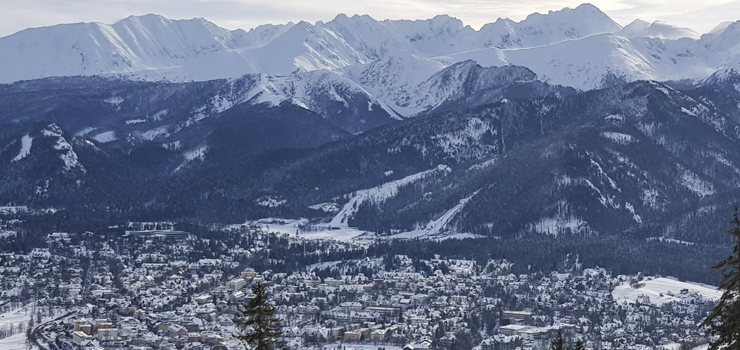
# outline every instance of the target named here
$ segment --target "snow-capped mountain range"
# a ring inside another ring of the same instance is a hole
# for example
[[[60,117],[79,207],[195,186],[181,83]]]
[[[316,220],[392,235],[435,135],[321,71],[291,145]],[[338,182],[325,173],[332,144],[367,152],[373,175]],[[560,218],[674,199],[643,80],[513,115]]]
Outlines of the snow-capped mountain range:
[[[7,68],[0,72],[0,84],[54,76],[113,75],[155,81],[203,81],[225,78],[237,78],[247,74],[262,74],[270,77],[265,80],[295,80],[296,75],[322,71],[316,75],[342,81],[353,89],[365,91],[393,115],[402,117],[411,116],[444,101],[434,100],[435,92],[427,91],[431,76],[456,63],[471,60],[485,68],[513,65],[529,68],[541,82],[588,90],[612,84],[616,81],[705,79],[720,68],[740,66],[740,22],[721,24],[709,33],[702,35],[661,22],[649,23],[637,20],[623,28],[593,5],[584,4],[572,9],[532,15],[519,22],[501,18],[476,31],[455,18],[443,15],[427,20],[378,21],[368,16],[339,15],[331,21],[312,24],[305,22],[261,26],[248,31],[223,29],[204,19],[172,20],[155,15],[131,16],[112,25],[97,23],[66,24],[49,27],[28,29],[0,39],[0,65]],[[276,95],[268,87],[266,95]],[[292,96],[280,100],[294,100]]]
[[[26,30],[0,40],[0,89],[0,203],[33,207],[102,208],[152,220],[190,218],[221,222],[269,218],[304,219],[309,231],[373,232],[386,237],[439,237],[450,234],[515,238],[532,234],[559,236],[621,233],[696,242],[713,241],[702,232],[719,232],[718,219],[740,191],[740,22],[722,24],[706,35],[661,23],[634,22],[623,28],[592,5],[531,16],[520,22],[502,19],[475,30],[446,15],[423,21],[377,21],[367,16],[340,16],[329,22],[261,26],[249,31],[228,31],[202,19],[174,21],[153,15],[128,18],[116,24],[75,24]]]

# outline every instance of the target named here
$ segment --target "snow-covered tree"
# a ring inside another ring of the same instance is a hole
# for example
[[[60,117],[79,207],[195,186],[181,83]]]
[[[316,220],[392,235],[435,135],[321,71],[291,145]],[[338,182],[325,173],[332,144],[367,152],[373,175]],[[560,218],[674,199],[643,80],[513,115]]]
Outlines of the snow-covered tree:
[[[270,304],[269,300],[270,296],[265,287],[261,282],[252,287],[255,297],[242,305],[239,312],[234,316],[234,322],[240,329],[240,333],[237,337],[248,349],[261,350],[271,350],[276,339],[282,334],[279,324],[279,320],[275,315],[276,309]]]
[[[704,321],[701,326],[707,330],[707,334],[710,338],[709,350],[726,349],[740,349],[740,220],[738,217],[738,209],[736,205],[731,223],[732,227],[728,233],[734,237],[735,245],[732,254],[713,267],[722,273],[722,280],[718,288],[723,291],[722,296],[712,312]]]

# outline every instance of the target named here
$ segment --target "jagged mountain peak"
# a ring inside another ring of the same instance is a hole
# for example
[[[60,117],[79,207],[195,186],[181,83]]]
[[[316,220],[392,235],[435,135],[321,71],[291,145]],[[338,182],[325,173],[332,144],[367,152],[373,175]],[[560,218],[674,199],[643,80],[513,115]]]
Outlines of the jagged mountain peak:
[[[714,35],[719,34],[725,31],[729,25],[730,26],[733,22],[734,21],[732,21],[723,21],[708,32],[707,31],[706,35]]]
[[[337,22],[357,21],[372,22],[378,22],[371,16],[366,14],[362,15],[358,14],[353,14],[351,17],[344,13],[339,13],[331,21],[326,23]],[[318,21],[316,24],[318,25],[325,24],[323,21]]]
[[[577,39],[596,34],[607,33],[613,33],[621,29],[619,25],[593,5],[584,4],[573,9],[567,8],[557,11],[551,11],[546,14],[535,13],[528,16],[524,20],[517,22],[507,19],[500,19],[493,23],[487,24],[482,27],[479,35],[483,41],[484,47],[509,48],[518,48],[539,46],[556,43],[565,40]]]
[[[655,21],[652,23],[639,19],[635,20],[620,30],[617,34],[622,36],[631,37],[650,37],[673,40],[684,38],[699,39],[700,34],[688,28],[682,28],[674,26],[662,21]]]
[[[660,80],[704,79],[720,67],[740,61],[737,23],[730,23],[698,39],[693,31],[657,22],[636,21],[623,28],[590,3],[578,7],[533,14],[518,22],[503,18],[485,25],[478,32],[456,18],[444,14],[425,20],[377,20],[367,15],[338,15],[329,22],[303,22],[260,26],[249,31],[224,29],[202,18],[173,20],[154,14],[128,17],[114,24],[88,23],[65,25],[28,30],[0,39],[0,65],[11,68],[0,71],[0,83],[54,76],[116,75],[145,80],[202,81],[262,73],[274,76],[286,76],[296,71],[340,70],[353,66],[362,67],[385,58],[410,54],[439,63],[437,71],[455,62],[473,59],[483,66],[519,65],[528,67],[546,81],[585,90],[602,87],[616,80],[654,79]],[[432,74],[425,70],[434,65],[424,63],[422,73],[408,75],[427,78]],[[362,75],[379,77],[377,73]]]
[[[574,37],[579,35],[582,36],[601,33],[610,33],[615,31],[621,29],[620,25],[614,21],[597,7],[589,3],[585,3],[573,8],[565,8],[555,11],[549,11],[546,15],[537,13],[530,14],[527,18],[518,24],[526,24],[531,27],[541,26],[545,23],[549,26],[558,26],[564,28],[579,30],[579,32],[573,31],[565,34]],[[580,31],[585,29],[591,33],[581,32]]]
[[[593,4],[589,3],[582,3],[574,8],[566,7],[560,10],[549,10],[547,14],[541,14],[536,12],[528,15],[524,21],[532,20],[532,19],[545,17],[552,18],[564,17],[569,18],[572,16],[587,16],[610,22],[614,22],[606,14]]]

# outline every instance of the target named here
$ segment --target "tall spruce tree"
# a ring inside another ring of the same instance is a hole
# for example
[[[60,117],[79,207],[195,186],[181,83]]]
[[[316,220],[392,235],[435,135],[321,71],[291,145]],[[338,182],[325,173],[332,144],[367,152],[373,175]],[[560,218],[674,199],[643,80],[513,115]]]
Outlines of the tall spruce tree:
[[[580,340],[579,340],[575,343],[574,350],[585,350],[585,347],[582,341]]]
[[[562,330],[560,329],[559,328],[558,333],[556,339],[554,339],[551,343],[550,350],[565,350],[565,342],[562,334]]]
[[[242,304],[239,311],[234,318],[234,322],[240,329],[240,333],[236,337],[249,349],[249,344],[256,350],[272,350],[277,337],[281,336],[279,320],[275,315],[276,309],[269,304],[269,294],[262,282],[251,287],[255,297],[247,302]]]
[[[740,220],[738,217],[738,207],[735,205],[733,217],[731,222],[732,227],[728,233],[732,235],[735,245],[731,255],[713,267],[722,273],[722,280],[718,288],[724,291],[719,301],[710,315],[703,322],[701,327],[707,330],[707,335],[710,339],[709,350],[725,349],[732,350],[740,350]]]

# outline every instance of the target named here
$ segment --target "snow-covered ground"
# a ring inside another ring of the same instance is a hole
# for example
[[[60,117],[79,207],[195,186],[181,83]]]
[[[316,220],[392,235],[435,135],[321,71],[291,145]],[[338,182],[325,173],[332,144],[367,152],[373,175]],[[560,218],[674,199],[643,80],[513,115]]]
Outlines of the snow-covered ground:
[[[26,350],[26,336],[25,332],[21,332],[23,333],[16,334],[10,337],[5,338],[0,340],[0,349],[7,350]]]
[[[8,311],[0,315],[0,327],[4,327],[9,325],[16,326],[19,324],[23,323],[25,328],[25,324],[27,324],[30,319],[31,315],[31,305],[29,304],[23,307]]]
[[[118,139],[116,136],[115,131],[107,131],[96,135],[92,137],[94,140],[100,143],[106,143],[114,141]]]
[[[27,212],[28,210],[27,206],[0,206],[0,213],[7,214],[22,212]]]
[[[615,301],[620,302],[634,302],[639,298],[644,297],[648,297],[651,304],[659,306],[669,302],[679,300],[682,290],[688,290],[688,293],[698,293],[702,298],[710,300],[718,300],[722,293],[715,288],[710,286],[688,282],[682,282],[672,278],[656,278],[649,280],[643,280],[640,283],[645,285],[636,289],[632,287],[627,283],[618,286],[613,290],[612,295]]]
[[[282,234],[287,234],[291,236],[309,239],[316,239],[320,240],[325,239],[343,241],[351,241],[363,235],[368,232],[349,227],[329,229],[331,228],[327,225],[312,226],[313,231],[304,231],[299,228],[302,226],[308,224],[308,220],[304,219],[297,220],[295,219],[289,219],[269,218],[247,223],[260,225],[267,232]]]
[[[22,324],[23,331],[10,337],[0,339],[0,350],[26,350],[26,330],[33,313],[33,302],[20,307],[0,314],[0,328],[14,327],[15,328]],[[44,314],[41,319],[42,323],[62,315],[71,310],[65,309],[58,309],[56,308],[52,311],[53,315]]]
[[[9,327],[15,328],[22,324],[23,331],[8,338],[0,339],[0,349],[6,350],[9,349],[25,349],[26,335],[25,330],[28,325],[32,312],[31,311],[31,303],[23,307],[8,311],[4,313],[0,314],[0,328],[6,329]]]
[[[20,160],[24,158],[30,154],[33,138],[27,134],[22,137],[21,142],[22,146],[20,151],[18,155],[14,158],[13,157],[12,162],[15,162]]]

